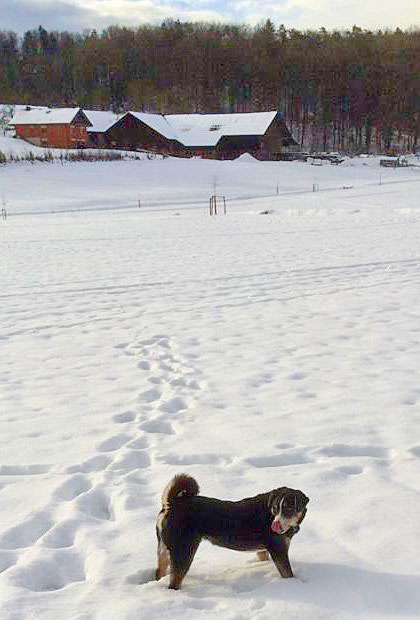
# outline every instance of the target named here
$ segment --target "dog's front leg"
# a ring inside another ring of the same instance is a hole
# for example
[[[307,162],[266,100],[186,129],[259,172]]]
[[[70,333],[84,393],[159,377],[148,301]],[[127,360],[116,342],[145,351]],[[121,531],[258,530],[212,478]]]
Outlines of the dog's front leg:
[[[293,577],[293,574],[288,556],[288,547],[282,535],[274,535],[269,537],[267,544],[267,549],[280,574],[284,578],[289,578]]]

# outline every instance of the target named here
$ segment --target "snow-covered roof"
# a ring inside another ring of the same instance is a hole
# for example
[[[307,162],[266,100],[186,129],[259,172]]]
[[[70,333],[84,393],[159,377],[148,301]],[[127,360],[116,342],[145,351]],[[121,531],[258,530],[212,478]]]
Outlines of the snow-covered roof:
[[[169,117],[158,114],[148,113],[143,113],[131,111],[129,113],[134,117],[141,121],[160,134],[168,139],[173,140],[179,139],[171,125],[168,121]]]
[[[170,124],[179,141],[186,146],[215,146],[222,136],[264,135],[269,126],[277,114],[277,110],[268,112],[246,113],[218,114],[184,114],[166,115],[166,119]]]
[[[10,122],[11,125],[36,124],[40,124],[44,125],[49,124],[66,124],[71,122],[80,110],[78,106],[77,108],[40,108],[20,109],[14,115]]]
[[[82,109],[84,113],[88,119],[92,124],[92,126],[88,128],[88,132],[98,132],[103,133],[119,120],[123,116],[114,113],[110,111],[99,111]]]
[[[145,113],[130,111],[130,114],[168,139],[178,141],[186,146],[215,146],[222,136],[263,135],[277,114],[277,111],[253,113],[213,114],[186,114],[164,115]]]
[[[278,111],[248,113],[202,114],[178,114],[166,115],[131,111],[125,114],[130,114],[169,140],[175,140],[188,147],[214,147],[223,136],[235,136],[264,135]],[[47,124],[70,123],[82,108],[57,108],[53,109],[39,107],[27,109],[23,107],[16,111],[10,122],[11,125],[28,124]],[[82,110],[92,125],[88,128],[88,132],[105,132],[124,116],[115,114],[110,111]]]

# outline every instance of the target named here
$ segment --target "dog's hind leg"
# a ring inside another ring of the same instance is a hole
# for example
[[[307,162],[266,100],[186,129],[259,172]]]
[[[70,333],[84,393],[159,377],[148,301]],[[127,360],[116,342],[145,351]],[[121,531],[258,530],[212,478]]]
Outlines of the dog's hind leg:
[[[284,539],[284,537],[279,535],[270,536],[270,537],[267,543],[267,549],[280,574],[284,578],[289,578],[293,577],[293,574],[288,556],[288,545]]]
[[[169,588],[177,590],[179,589],[184,578],[190,567],[199,545],[201,539],[197,537],[186,541],[185,537],[170,549],[170,579]]]
[[[159,580],[167,574],[169,566],[170,560],[169,552],[165,545],[160,540],[158,547],[158,566],[156,572],[156,580]]]

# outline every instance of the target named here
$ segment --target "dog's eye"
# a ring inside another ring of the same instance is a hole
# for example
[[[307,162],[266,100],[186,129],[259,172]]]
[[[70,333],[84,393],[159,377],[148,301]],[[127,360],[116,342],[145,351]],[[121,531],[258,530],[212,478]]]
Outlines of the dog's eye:
[[[283,503],[282,510],[283,514],[287,516],[294,514],[294,513],[296,509],[296,505],[295,498],[293,497],[286,497]]]

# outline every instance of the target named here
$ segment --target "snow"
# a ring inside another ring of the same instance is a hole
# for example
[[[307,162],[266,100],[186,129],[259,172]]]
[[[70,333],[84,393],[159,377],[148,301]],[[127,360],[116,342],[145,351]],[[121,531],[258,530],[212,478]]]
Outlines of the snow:
[[[420,618],[420,527],[419,350],[420,216],[418,168],[379,171],[379,158],[357,158],[340,165],[315,168],[303,162],[257,162],[245,157],[233,162],[165,159],[93,163],[11,163],[0,168],[0,192],[10,217],[0,223],[1,358],[0,377],[0,620],[116,620],[179,618],[339,620]],[[179,593],[167,590],[168,580],[154,581],[156,546],[154,526],[162,490],[171,476],[184,470],[196,477],[204,494],[234,500],[285,485],[301,489],[310,497],[307,516],[289,551],[295,579],[281,580],[272,564],[203,543]],[[228,196],[228,214],[210,218],[206,205],[216,176],[218,192]],[[112,209],[136,202],[141,193],[142,208]]]
[[[222,136],[251,135],[263,135],[277,114],[276,111],[253,113],[213,114],[175,114],[163,115],[131,111],[127,112],[168,139],[175,140],[186,146],[215,146]]]
[[[10,122],[11,125],[36,124],[53,124],[70,123],[81,109],[76,107],[68,108],[44,108],[40,107],[34,108],[31,107],[28,111],[26,108],[21,108],[15,113]]]
[[[109,111],[104,111],[88,110],[83,107],[83,112],[92,125],[87,128],[88,133],[89,132],[103,133],[119,120],[122,116]]]
[[[379,168],[379,157],[349,159],[338,167],[327,163],[316,167],[304,162],[259,162],[247,153],[233,161],[170,158],[118,151],[120,155],[131,155],[141,159],[108,162],[90,162],[85,165],[63,161],[58,158],[67,152],[60,149],[46,149],[56,157],[55,163],[35,164],[28,162],[11,163],[0,168],[0,201],[3,197],[10,214],[115,208],[138,208],[139,202],[143,210],[178,207],[203,208],[208,205],[210,194],[224,195],[232,206],[245,201],[260,199],[259,210],[287,204],[284,198],[313,193],[314,188],[319,190],[313,204],[319,204],[319,192],[326,194],[337,191],[344,203],[354,200],[356,194],[367,197],[368,204],[377,203],[375,198],[382,185],[384,191],[392,191],[393,186],[401,184],[416,187],[420,177],[419,159],[413,156],[410,161],[418,166],[397,169]],[[45,154],[45,149],[31,145],[21,139],[0,138],[0,149],[8,158],[12,154],[23,157],[31,152],[36,156]],[[101,155],[99,150],[84,150],[85,154]],[[267,196],[274,202],[266,203]],[[345,194],[352,192],[351,198]]]
[[[184,114],[166,115],[166,119],[173,128],[180,142],[186,146],[212,146],[216,145],[222,136],[264,135],[269,126],[275,118],[277,111],[271,111],[267,112],[221,114]]]
[[[131,115],[147,125],[160,134],[170,140],[179,139],[175,132],[171,124],[167,119],[170,117],[159,114],[147,113],[131,111],[127,113]]]

